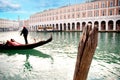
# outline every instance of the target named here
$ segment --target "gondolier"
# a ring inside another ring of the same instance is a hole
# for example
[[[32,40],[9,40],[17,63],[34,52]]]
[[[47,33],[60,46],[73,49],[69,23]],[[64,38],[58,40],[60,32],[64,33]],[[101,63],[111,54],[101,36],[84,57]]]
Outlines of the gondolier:
[[[25,39],[25,43],[28,44],[27,35],[28,37],[28,31],[26,27],[24,26],[22,30],[20,35],[24,34],[23,35],[24,39]]]

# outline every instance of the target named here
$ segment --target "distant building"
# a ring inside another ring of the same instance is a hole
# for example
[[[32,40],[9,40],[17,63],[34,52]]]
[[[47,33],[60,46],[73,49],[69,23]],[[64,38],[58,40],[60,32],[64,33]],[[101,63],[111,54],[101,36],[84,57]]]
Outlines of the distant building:
[[[14,20],[4,19],[0,19],[0,31],[10,31],[17,30],[19,26],[19,22]]]
[[[52,29],[63,31],[82,31],[83,27],[88,23],[91,23],[93,26],[96,25],[98,26],[99,31],[120,31],[120,0],[88,0],[89,2],[67,6],[62,7],[55,9],[46,10],[42,12],[37,13],[30,16],[29,21],[29,26],[31,30],[35,30],[35,31],[40,27],[45,27],[50,26],[54,28]]]

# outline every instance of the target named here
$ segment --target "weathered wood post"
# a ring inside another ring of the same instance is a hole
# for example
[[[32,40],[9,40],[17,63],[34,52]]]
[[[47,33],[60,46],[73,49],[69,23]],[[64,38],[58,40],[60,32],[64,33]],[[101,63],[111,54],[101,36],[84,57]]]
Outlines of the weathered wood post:
[[[98,38],[98,29],[96,25],[92,30],[92,25],[90,24],[88,24],[84,29],[80,39],[78,50],[77,59],[75,68],[73,80],[87,80],[87,77],[88,73],[91,63],[93,56],[97,46]]]

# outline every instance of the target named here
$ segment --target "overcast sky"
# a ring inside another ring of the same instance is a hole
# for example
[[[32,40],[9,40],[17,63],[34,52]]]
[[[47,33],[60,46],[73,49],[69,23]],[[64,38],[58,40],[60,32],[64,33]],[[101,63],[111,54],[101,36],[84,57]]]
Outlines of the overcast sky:
[[[28,19],[30,15],[35,14],[33,13],[42,12],[40,11],[56,8],[60,8],[58,7],[64,6],[70,4],[82,3],[86,0],[0,0],[0,18],[8,19],[12,20],[16,20],[18,19],[18,15],[19,16],[21,20],[26,19]]]

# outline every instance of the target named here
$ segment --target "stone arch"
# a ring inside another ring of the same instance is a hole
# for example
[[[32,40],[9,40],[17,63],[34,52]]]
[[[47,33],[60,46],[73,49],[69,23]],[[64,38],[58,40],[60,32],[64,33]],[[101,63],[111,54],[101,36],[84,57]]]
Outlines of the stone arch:
[[[62,31],[62,23],[60,23],[60,31]]]
[[[92,22],[90,20],[88,23],[92,24]]]
[[[58,30],[58,24],[56,24],[56,30]]]
[[[77,30],[80,30],[80,22],[77,22]]]
[[[96,26],[99,27],[99,23],[100,22],[96,21],[95,20],[94,25],[98,25]]]
[[[106,23],[107,22],[103,21],[101,23],[101,30],[105,30],[106,28]]]
[[[75,30],[75,23],[72,23],[72,30]]]
[[[66,32],[66,23],[64,23],[64,29]]]
[[[113,30],[113,23],[114,23],[111,19],[108,23],[108,30]]]
[[[68,23],[68,30],[70,30],[70,23]]]
[[[53,30],[55,30],[55,28],[54,24],[52,24]]]
[[[82,22],[82,31],[84,27],[85,27],[86,23],[87,22]]]
[[[119,31],[120,31],[120,20],[117,20],[116,23],[116,30]]]

